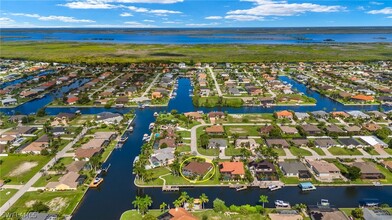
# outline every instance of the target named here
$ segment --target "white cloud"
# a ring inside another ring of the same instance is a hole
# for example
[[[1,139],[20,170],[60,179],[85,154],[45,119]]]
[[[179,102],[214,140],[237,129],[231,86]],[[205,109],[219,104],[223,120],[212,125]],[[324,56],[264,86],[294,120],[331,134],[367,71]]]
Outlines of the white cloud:
[[[392,16],[391,16],[386,17],[392,19]]]
[[[388,7],[378,10],[372,10],[367,13],[372,14],[392,14],[392,7]]]
[[[0,17],[0,25],[4,26],[6,25],[13,24],[11,23],[16,22],[12,19],[7,17]]]
[[[181,24],[184,22],[174,21],[166,21],[161,23],[168,24]]]
[[[124,12],[119,15],[122,17],[129,17],[134,16],[132,14],[127,12]]]
[[[94,0],[86,0],[88,1],[83,1],[69,2],[65,4],[59,4],[59,6],[62,6],[67,7],[73,9],[108,9],[117,8],[118,6],[112,4],[108,4],[106,1]]]
[[[37,18],[38,20],[45,21],[58,21],[68,23],[93,23],[96,21],[85,19],[77,19],[73,17],[63,16],[57,16],[53,15],[47,16],[43,16],[36,14],[17,13],[10,13],[10,15],[15,16],[20,16],[24,17]]]
[[[165,4],[171,4],[176,3],[183,2],[183,0],[107,0],[108,2],[112,2],[129,3],[148,3]]]
[[[153,23],[156,21],[154,20],[150,20],[146,19],[142,21],[147,22]]]
[[[43,16],[38,18],[38,20],[47,21],[59,21],[69,23],[93,23],[96,21],[85,19],[77,19],[73,17],[61,16],[55,16],[51,15],[53,16]]]
[[[224,18],[221,16],[207,16],[209,17],[205,17],[205,19],[210,20],[218,20]]]
[[[310,3],[289,3],[286,1],[259,0],[247,0],[245,1],[255,2],[256,6],[252,8],[243,10],[233,10],[228,12],[227,14],[232,15],[242,15],[265,16],[291,16],[309,12],[323,13],[330,12],[336,12],[345,10],[345,7],[340,6],[336,5],[329,6]]]
[[[372,1],[370,2],[369,3],[369,4],[376,5],[381,5],[385,4],[381,2]]]
[[[183,13],[179,11],[165,10],[160,9],[156,10],[149,10],[148,13],[157,14],[179,14]]]
[[[358,6],[357,9],[358,10],[362,11],[366,10],[364,6]]]
[[[135,21],[128,21],[123,23],[127,25],[127,26],[134,27],[141,27],[139,28],[144,27],[156,27],[153,25],[149,24],[145,24]]]
[[[230,19],[238,21],[250,21],[263,20],[263,17],[251,15],[228,15],[224,17],[226,18],[224,19]]]
[[[145,8],[141,8],[133,6],[128,6],[127,8],[132,11],[137,12],[148,12],[149,10]]]
[[[215,26],[219,24],[220,23],[214,22],[210,23],[193,23],[185,24],[186,26],[195,27],[200,27],[211,26]]]

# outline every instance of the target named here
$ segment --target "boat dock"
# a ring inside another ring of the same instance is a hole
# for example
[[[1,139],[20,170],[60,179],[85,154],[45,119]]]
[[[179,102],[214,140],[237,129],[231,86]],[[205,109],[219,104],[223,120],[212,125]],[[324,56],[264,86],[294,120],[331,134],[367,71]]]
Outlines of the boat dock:
[[[162,187],[162,191],[165,192],[172,192],[179,191],[179,187],[178,186],[164,185]]]
[[[302,191],[309,191],[316,190],[316,187],[310,182],[303,182],[305,183],[300,183],[298,186],[300,187]]]

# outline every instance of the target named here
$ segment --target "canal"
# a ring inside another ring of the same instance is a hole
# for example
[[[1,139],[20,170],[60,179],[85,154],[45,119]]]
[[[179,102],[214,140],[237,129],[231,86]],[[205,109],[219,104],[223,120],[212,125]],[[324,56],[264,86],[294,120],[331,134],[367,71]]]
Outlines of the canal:
[[[134,132],[128,136],[128,140],[121,149],[115,150],[107,161],[111,164],[110,169],[99,189],[89,189],[74,213],[73,219],[77,220],[82,219],[118,219],[124,211],[133,208],[132,202],[137,194],[148,194],[154,201],[152,208],[158,208],[163,201],[170,205],[179,196],[180,192],[162,192],[160,188],[138,188],[132,183],[135,177],[132,173],[132,164],[135,157],[139,154],[142,143],[143,134],[149,133],[149,124],[155,120],[152,113],[168,111],[175,109],[181,112],[200,110],[205,112],[214,111],[226,111],[230,113],[263,113],[286,109],[295,111],[334,110],[368,110],[377,109],[379,106],[345,106],[306,88],[305,86],[283,75],[280,79],[293,85],[293,88],[305,94],[318,100],[317,105],[313,106],[278,106],[270,108],[254,107],[230,108],[226,107],[212,108],[197,108],[193,106],[189,91],[192,87],[189,79],[185,78],[178,79],[179,85],[176,97],[170,101],[168,107],[139,109],[135,109],[136,114]],[[211,207],[213,199],[218,198],[225,200],[227,205],[236,204],[256,204],[261,194],[268,195],[270,203],[265,205],[272,208],[274,199],[288,200],[291,204],[300,203],[315,204],[323,198],[329,199],[332,204],[338,207],[350,207],[357,206],[360,199],[367,198],[377,198],[382,202],[392,206],[392,187],[370,187],[366,186],[360,187],[347,186],[343,187],[319,187],[315,192],[303,193],[296,187],[286,187],[279,191],[271,192],[265,189],[253,188],[238,192],[232,189],[215,187],[203,187],[180,189],[186,191],[193,197],[197,197],[202,193],[206,193],[210,201],[205,207]],[[86,81],[82,80],[63,88],[58,92],[49,94],[42,98],[28,102],[14,109],[0,109],[7,114],[14,114],[18,112],[25,114],[33,113],[70,90],[79,86]],[[66,108],[47,108],[47,113],[53,115],[63,112],[73,112],[80,110],[82,114],[95,114],[106,111],[124,113],[130,111],[130,108],[114,108],[108,109],[101,107],[78,108],[68,107]],[[392,107],[384,107],[388,110]]]

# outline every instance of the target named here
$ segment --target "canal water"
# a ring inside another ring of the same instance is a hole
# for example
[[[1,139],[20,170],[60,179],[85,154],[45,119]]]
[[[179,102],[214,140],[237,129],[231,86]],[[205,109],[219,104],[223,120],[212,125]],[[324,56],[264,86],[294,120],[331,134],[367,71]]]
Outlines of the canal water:
[[[2,89],[8,86],[10,86],[26,82],[27,81],[32,79],[37,76],[43,76],[52,74],[57,73],[53,70],[46,70],[39,72],[40,73],[34,75],[30,75],[26,77],[22,78],[20,78],[6,82],[5,82],[0,85],[0,89]]]
[[[183,112],[200,110],[206,112],[215,110],[220,111],[226,111],[230,113],[254,113],[273,112],[277,110],[288,109],[296,111],[330,110],[366,110],[377,109],[377,106],[344,106],[311,90],[307,90],[305,86],[287,77],[280,77],[280,79],[293,85],[293,88],[305,94],[318,100],[317,105],[304,107],[298,106],[265,108],[257,107],[230,108],[226,107],[216,108],[197,108],[193,106],[189,91],[192,87],[189,79],[185,78],[178,79],[179,85],[176,97],[171,100],[168,107],[135,109],[136,114],[134,132],[128,136],[128,140],[121,149],[114,150],[107,162],[111,164],[110,169],[103,182],[98,189],[89,189],[72,217],[76,220],[95,219],[99,220],[118,219],[123,212],[133,208],[132,203],[136,195],[147,194],[152,197],[153,203],[152,208],[158,208],[163,201],[170,205],[179,196],[180,192],[162,192],[160,188],[138,188],[132,183],[135,177],[132,173],[132,164],[135,157],[139,154],[142,144],[142,138],[145,133],[149,133],[149,124],[154,121],[153,112],[168,112],[174,109]],[[377,198],[383,203],[387,203],[392,206],[392,187],[387,186],[381,187],[370,187],[366,186],[358,187],[348,186],[344,187],[318,187],[316,191],[302,193],[298,187],[287,187],[275,192],[270,192],[265,189],[253,188],[238,192],[233,189],[214,187],[203,187],[180,189],[186,191],[193,197],[197,197],[202,193],[206,193],[210,201],[205,207],[211,207],[215,198],[223,199],[227,205],[236,204],[256,204],[261,194],[268,195],[270,203],[265,205],[272,208],[274,199],[288,200],[291,204],[300,203],[315,204],[323,198],[329,199],[332,204],[338,207],[352,207],[357,206],[360,199],[367,198]],[[11,114],[17,112],[28,114],[35,112],[52,101],[55,97],[60,97],[71,89],[76,88],[86,81],[83,79],[63,88],[59,92],[50,94],[40,99],[29,102],[14,109],[1,109],[3,113]],[[107,109],[102,107],[76,108],[47,108],[47,113],[53,115],[63,112],[74,112],[79,110],[84,114],[95,114],[106,111],[124,113],[130,111],[130,108],[113,108]],[[384,107],[388,110],[392,107]]]

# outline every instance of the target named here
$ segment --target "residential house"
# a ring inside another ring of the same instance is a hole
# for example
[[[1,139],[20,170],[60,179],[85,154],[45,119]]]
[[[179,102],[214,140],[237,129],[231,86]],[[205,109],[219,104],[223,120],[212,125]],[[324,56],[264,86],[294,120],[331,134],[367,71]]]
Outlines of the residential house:
[[[327,112],[320,110],[318,111],[312,111],[311,114],[316,118],[320,118],[325,119],[329,117],[329,114]]]
[[[363,124],[362,127],[367,130],[371,132],[374,132],[382,128],[381,126],[377,124],[372,122],[370,122]]]
[[[224,134],[225,131],[224,130],[223,126],[219,125],[212,125],[214,126],[207,127],[205,130],[207,134],[212,135],[220,135]]]
[[[122,115],[118,113],[107,112],[103,112],[98,114],[97,113],[97,117],[96,122],[100,123],[109,124],[116,124],[122,121],[123,120],[123,116]]]
[[[382,173],[382,172],[377,169],[372,162],[355,162],[350,165],[357,167],[361,170],[361,179],[385,179],[385,177]]]
[[[336,125],[332,124],[328,125],[327,124],[326,128],[325,128],[329,135],[330,134],[334,133],[336,134],[345,133],[345,131],[341,129],[341,128]]]
[[[275,113],[276,117],[279,119],[289,118],[289,119],[293,118],[293,113],[289,111],[285,110],[281,111],[279,111]]]
[[[174,151],[176,150],[173,148],[165,148],[161,149],[158,149],[153,152],[150,158],[151,164],[155,167],[164,166],[172,164],[175,158]]]
[[[257,148],[259,145],[254,139],[250,138],[240,138],[236,139],[235,143],[235,147],[238,148],[244,147],[248,148],[253,149]]]
[[[347,113],[351,116],[355,118],[359,118],[366,119],[370,118],[370,116],[366,114],[361,111],[355,110],[351,111],[347,111]]]
[[[389,170],[391,173],[392,171],[392,161],[390,160],[385,160],[381,162],[383,166]]]
[[[349,137],[347,138],[338,138],[338,142],[339,141],[341,145],[339,146],[343,147],[346,147],[351,149],[354,148],[363,147],[365,146],[354,138]]]
[[[341,176],[340,169],[335,165],[332,163],[327,162],[323,160],[306,160],[306,165],[313,170],[313,171],[316,175],[322,179],[330,179],[328,180],[339,179]]]
[[[209,139],[209,142],[207,148],[212,149],[223,149],[228,147],[228,143],[226,139],[219,139],[213,138],[215,139]]]
[[[388,147],[388,144],[387,144],[378,138],[374,136],[358,136],[359,139],[364,142],[368,145],[374,147],[381,147],[385,148]]]
[[[20,151],[21,153],[25,154],[29,153],[36,154],[40,154],[42,150],[48,147],[49,145],[49,139],[47,135],[45,134],[38,139],[28,145]]]
[[[241,162],[234,162],[227,161],[223,162],[220,162],[219,165],[219,169],[223,179],[226,180],[238,179],[242,178],[241,179],[245,177],[245,173],[244,164]]]
[[[85,177],[80,176],[78,173],[74,172],[68,172],[68,173],[61,177],[60,178],[58,182],[50,182],[47,184],[45,188],[50,191],[57,191],[72,190],[76,190],[78,186],[82,184],[84,181]]]
[[[283,133],[288,134],[297,134],[298,132],[298,131],[295,127],[285,126],[280,125],[279,127],[282,131]]]
[[[309,179],[311,178],[311,174],[304,164],[298,161],[286,161],[284,162],[279,162],[279,167],[282,171],[285,176],[290,177],[297,177],[301,179]]]
[[[29,212],[20,219],[23,220],[54,220],[58,219],[58,216],[55,214],[44,213],[34,212]]]
[[[322,130],[317,127],[316,125],[310,124],[304,124],[306,125],[301,125],[300,128],[308,135],[317,135],[322,133]]]
[[[330,138],[316,138],[314,141],[316,147],[323,148],[328,148],[334,146],[338,146],[338,144],[334,139]]]
[[[290,146],[288,142],[284,139],[266,139],[265,141],[268,147],[279,147],[288,148]]]
[[[174,148],[176,147],[176,143],[175,138],[172,138],[169,137],[165,138],[159,139],[158,143],[158,147],[161,148],[163,144],[164,145],[167,147]]]
[[[357,133],[361,131],[361,128],[355,125],[352,126],[348,125],[349,126],[345,126],[344,129],[345,130],[348,132],[353,133]]]
[[[373,102],[375,100],[373,96],[368,95],[358,94],[359,95],[352,96],[351,99],[353,101],[362,103],[367,102]]]
[[[213,166],[211,163],[205,162],[200,162],[192,161],[190,162],[182,168],[182,172],[184,176],[191,177],[199,177],[203,178],[212,168],[213,170]]]
[[[345,118],[350,117],[350,115],[343,111],[334,111],[336,112],[331,112],[332,117],[336,117]]]
[[[66,166],[66,171],[69,172],[73,172],[78,173],[85,169],[86,165],[87,162],[85,161],[73,161],[72,163]]]
[[[296,112],[294,113],[297,119],[300,120],[304,120],[310,117],[310,115],[308,113],[304,112]]]
[[[310,139],[302,138],[294,138],[296,139],[292,139],[289,141],[293,146],[300,147],[304,147],[308,146],[309,140]]]
[[[183,114],[185,115],[185,116],[191,119],[197,120],[202,119],[203,119],[203,115],[201,113],[197,112],[188,112]]]
[[[177,207],[179,208],[173,208],[157,217],[158,220],[198,220],[198,218],[194,216],[183,208],[181,207]]]
[[[274,126],[272,125],[265,125],[267,126],[262,126],[259,130],[261,135],[265,134],[263,135],[265,135],[270,133],[274,128]]]
[[[263,180],[261,181],[270,180],[276,180],[278,179],[276,169],[273,163],[270,162],[266,160],[261,160],[263,161],[253,161],[248,164],[249,169],[255,176],[258,180]]]

